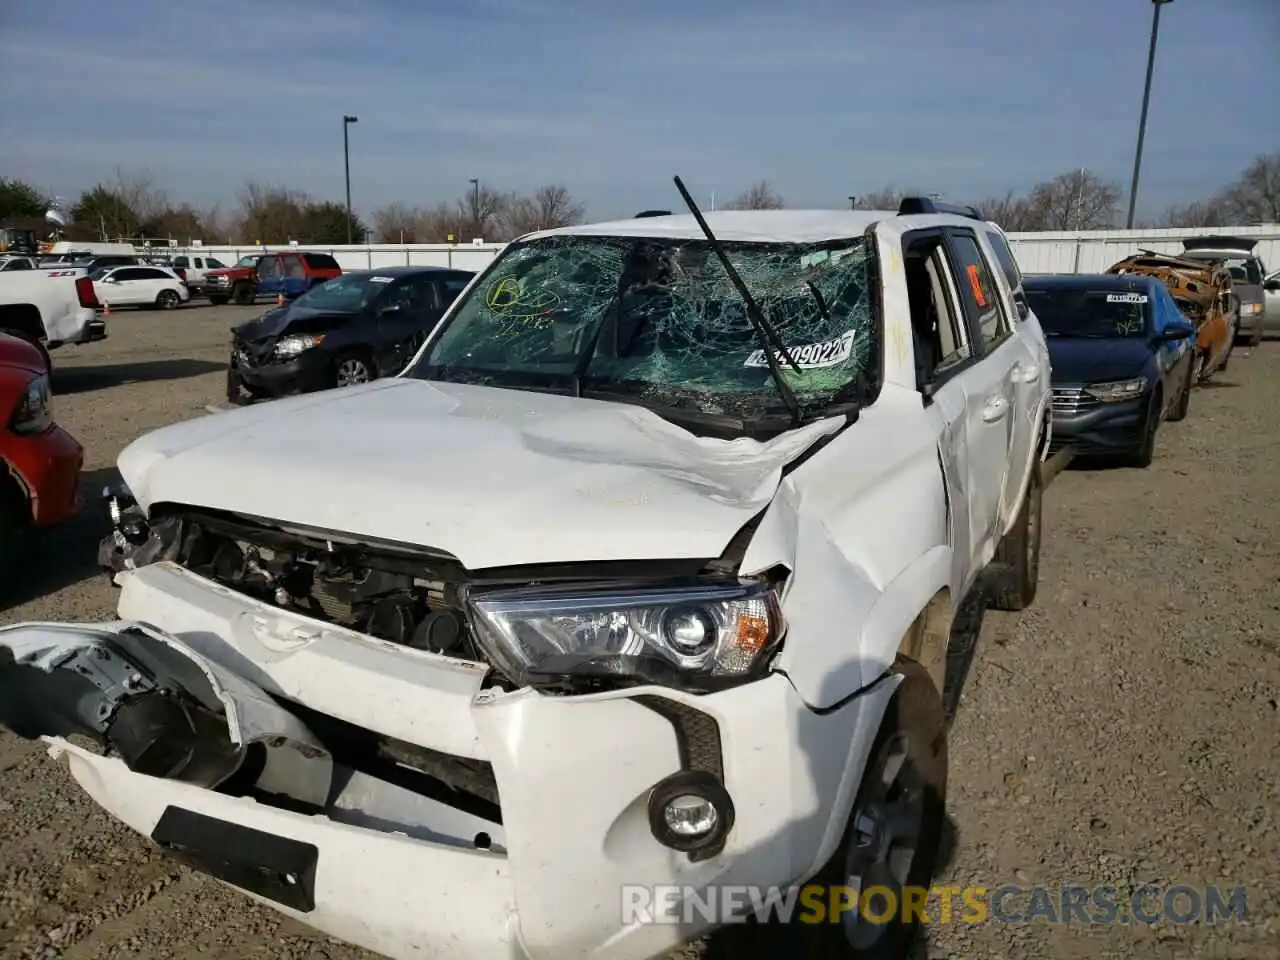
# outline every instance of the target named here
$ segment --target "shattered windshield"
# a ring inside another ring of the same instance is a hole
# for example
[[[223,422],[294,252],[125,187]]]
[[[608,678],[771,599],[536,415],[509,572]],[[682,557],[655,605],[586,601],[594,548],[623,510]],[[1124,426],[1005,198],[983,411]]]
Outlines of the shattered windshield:
[[[587,394],[624,392],[654,406],[684,407],[746,419],[777,411],[783,404],[741,297],[706,240],[576,236],[554,236],[513,245],[457,305],[443,331],[407,375],[499,386],[572,389],[576,383]],[[780,362],[784,376],[802,405],[811,410],[838,398],[837,394],[876,368],[878,343],[871,302],[872,252],[861,237],[817,244],[724,243],[725,252],[800,369]]]

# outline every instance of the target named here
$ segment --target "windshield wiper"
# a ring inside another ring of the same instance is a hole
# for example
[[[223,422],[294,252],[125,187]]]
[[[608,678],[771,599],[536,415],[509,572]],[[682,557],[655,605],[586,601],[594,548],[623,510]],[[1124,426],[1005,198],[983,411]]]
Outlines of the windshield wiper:
[[[710,228],[698,207],[679,176],[674,176],[674,183],[720,262],[744,303],[748,317],[762,346],[765,359],[772,378],[782,399],[791,414],[793,421],[799,423],[801,419],[800,405],[794,393],[785,381],[774,353],[775,349],[798,374],[799,366],[766,317],[726,254],[723,247]]]

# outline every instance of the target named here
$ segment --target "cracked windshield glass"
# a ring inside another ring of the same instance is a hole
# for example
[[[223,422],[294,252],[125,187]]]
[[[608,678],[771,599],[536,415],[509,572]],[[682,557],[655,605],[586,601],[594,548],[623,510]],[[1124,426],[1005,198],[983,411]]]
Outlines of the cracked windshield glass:
[[[427,379],[447,379],[487,385],[571,390],[576,380],[585,394],[623,392],[653,406],[684,407],[746,419],[784,409],[744,303],[707,241],[557,235],[513,246],[458,306],[442,335],[410,374]],[[802,404],[812,409],[836,398],[837,392],[873,370],[876,362],[867,247],[862,237],[819,244],[723,244],[730,260],[798,365],[798,372],[780,360],[784,377]]]

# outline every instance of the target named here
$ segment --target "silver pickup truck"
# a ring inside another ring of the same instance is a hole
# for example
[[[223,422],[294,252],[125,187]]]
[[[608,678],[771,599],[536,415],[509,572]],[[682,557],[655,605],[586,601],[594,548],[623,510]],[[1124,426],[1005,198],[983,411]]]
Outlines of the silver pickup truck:
[[[1262,261],[1254,252],[1257,240],[1231,236],[1201,236],[1184,240],[1184,257],[1222,261],[1232,275],[1232,291],[1238,301],[1239,313],[1237,335],[1253,346],[1261,342],[1266,325],[1266,305],[1263,286],[1266,269]],[[1280,319],[1272,317],[1272,324]]]

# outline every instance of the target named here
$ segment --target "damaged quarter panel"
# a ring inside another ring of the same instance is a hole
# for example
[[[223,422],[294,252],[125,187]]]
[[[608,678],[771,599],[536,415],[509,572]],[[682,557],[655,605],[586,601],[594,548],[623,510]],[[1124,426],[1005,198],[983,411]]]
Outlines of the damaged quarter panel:
[[[909,627],[935,594],[952,588],[952,561],[945,493],[935,428],[917,393],[888,385],[875,404],[863,411],[856,426],[840,435],[787,476],[745,554],[742,571],[749,575],[780,564],[792,571],[782,605],[788,621],[788,635],[775,667],[788,675],[807,704],[815,708],[828,708],[874,682],[889,668]]]

